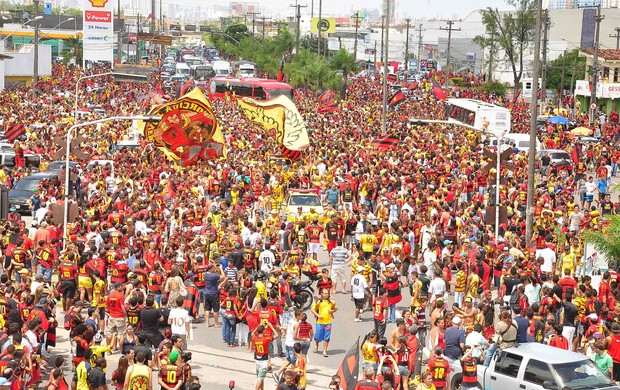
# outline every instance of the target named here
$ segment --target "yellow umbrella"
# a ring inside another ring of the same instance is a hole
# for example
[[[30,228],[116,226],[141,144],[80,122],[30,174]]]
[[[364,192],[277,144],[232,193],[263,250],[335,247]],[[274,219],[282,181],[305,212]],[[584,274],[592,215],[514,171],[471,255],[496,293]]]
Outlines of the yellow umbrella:
[[[590,129],[585,127],[579,127],[572,129],[570,132],[570,134],[580,136],[587,136],[592,134],[593,132],[594,131]]]

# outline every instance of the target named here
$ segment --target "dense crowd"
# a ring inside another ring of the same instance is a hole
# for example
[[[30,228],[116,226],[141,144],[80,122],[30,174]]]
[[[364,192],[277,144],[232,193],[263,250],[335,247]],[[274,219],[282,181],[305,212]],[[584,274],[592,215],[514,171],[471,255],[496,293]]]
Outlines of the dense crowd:
[[[578,156],[574,164],[559,165],[542,156],[537,169],[533,240],[525,240],[527,154],[514,156],[515,170],[501,172],[506,181],[496,190],[494,173],[482,174],[484,141],[475,131],[435,124],[420,126],[411,123],[410,118],[444,119],[445,107],[422,82],[409,99],[388,113],[387,130],[399,140],[396,150],[380,150],[369,143],[381,135],[381,88],[378,81],[360,79],[352,81],[337,111],[318,114],[315,93],[303,90],[296,104],[306,120],[312,143],[299,160],[276,165],[268,157],[278,149],[266,133],[249,123],[232,98],[211,101],[227,142],[228,158],[179,168],[143,139],[139,148],[118,150],[115,143],[130,136],[130,126],[120,121],[78,130],[87,140],[79,146],[91,157],[114,162],[87,170],[83,161],[72,168],[71,198],[64,200],[62,180],[44,180],[29,201],[34,222],[30,227],[13,211],[0,228],[4,261],[0,284],[0,316],[3,325],[0,385],[16,389],[42,382],[50,389],[64,389],[63,359],[53,359],[46,349],[55,343],[57,325],[70,331],[75,389],[106,389],[108,379],[116,389],[150,389],[154,379],[164,389],[200,389],[200,381],[193,375],[187,343],[194,322],[222,328],[222,340],[232,348],[246,345],[256,361],[257,389],[262,389],[270,370],[280,390],[305,388],[308,351],[328,356],[334,315],[338,308],[333,294],[351,294],[356,311],[338,316],[358,322],[370,311],[374,323],[361,346],[363,378],[357,388],[439,389],[448,386],[450,362],[460,359],[464,368],[463,386],[475,385],[475,364],[488,363],[494,352],[521,342],[543,342],[560,348],[586,352],[617,381],[620,377],[620,303],[615,272],[605,273],[598,287],[582,271],[585,265],[583,231],[601,231],[620,207],[610,199],[610,178],[615,175],[619,155],[617,122],[596,118],[602,141],[584,146],[559,126],[545,125],[540,134],[540,143]],[[42,155],[42,171],[59,147],[53,140],[64,135],[73,122],[73,87],[82,70],[56,65],[52,77],[38,83],[39,97],[24,87],[1,92],[0,116],[5,126],[22,122],[30,129],[14,147]],[[87,117],[140,114],[160,99],[158,81],[142,84],[114,83],[110,75],[83,80],[78,105]],[[530,108],[524,101],[512,102],[474,89],[456,88],[447,91],[451,96],[475,98],[511,108],[513,132],[527,132]],[[323,200],[325,211],[283,215],[279,206],[290,189],[315,189]],[[295,286],[304,278],[316,283],[318,295],[306,313],[296,307]],[[493,204],[497,190],[508,215],[496,236],[486,217],[486,206]],[[0,183],[9,186],[32,172],[22,159],[13,167],[0,169]],[[77,214],[65,228],[68,238],[63,243],[63,226],[52,210],[67,201],[78,205]],[[575,102],[567,101],[570,118],[587,123],[587,118],[574,111]],[[271,357],[284,356],[286,364],[272,368]],[[118,359],[118,369],[106,373],[107,360]],[[329,264],[322,268],[317,254],[329,253]],[[41,367],[55,365],[48,378],[41,378]],[[88,72],[95,75],[108,69],[96,66]],[[388,323],[395,323],[395,329],[386,335]],[[337,390],[339,377],[329,387]]]

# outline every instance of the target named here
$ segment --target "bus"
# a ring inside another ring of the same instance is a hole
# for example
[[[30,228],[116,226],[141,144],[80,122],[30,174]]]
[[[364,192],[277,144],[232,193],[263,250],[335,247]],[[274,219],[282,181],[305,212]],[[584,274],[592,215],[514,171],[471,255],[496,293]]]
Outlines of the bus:
[[[213,77],[209,83],[209,96],[212,98],[223,98],[228,93],[237,97],[249,97],[258,100],[270,100],[284,94],[291,100],[295,99],[295,91],[289,84],[274,80],[255,78],[243,78]]]
[[[206,86],[211,78],[215,77],[215,72],[210,64],[202,64],[200,65],[195,65],[190,68],[190,75],[194,81],[197,86]]]
[[[510,133],[510,110],[506,108],[489,103],[473,99],[455,98],[449,98],[447,101],[446,113],[447,119],[470,126],[488,133],[505,135]]]

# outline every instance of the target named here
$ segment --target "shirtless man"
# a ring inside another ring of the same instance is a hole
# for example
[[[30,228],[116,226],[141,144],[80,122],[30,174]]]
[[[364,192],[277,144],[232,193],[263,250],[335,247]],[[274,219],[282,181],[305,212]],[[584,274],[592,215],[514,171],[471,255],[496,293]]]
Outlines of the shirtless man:
[[[464,301],[464,309],[459,309],[455,307],[454,310],[463,320],[463,324],[466,330],[473,329],[474,324],[475,324],[478,313],[478,309],[473,306],[473,299],[470,297],[466,297]]]
[[[445,303],[443,299],[438,299],[436,302],[436,306],[431,313],[430,322],[432,328],[435,327],[435,323],[437,319],[443,317],[445,313],[444,307]]]
[[[405,320],[402,318],[398,318],[396,321],[397,328],[392,331],[391,335],[390,333],[389,346],[394,350],[398,350],[399,346],[399,338],[407,334],[406,325],[407,327]]]

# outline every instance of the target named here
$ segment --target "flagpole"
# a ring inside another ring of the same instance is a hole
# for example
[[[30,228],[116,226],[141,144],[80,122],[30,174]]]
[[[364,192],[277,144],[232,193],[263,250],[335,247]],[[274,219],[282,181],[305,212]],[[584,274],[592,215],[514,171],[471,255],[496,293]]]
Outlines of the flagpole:
[[[386,0],[385,23],[385,28],[382,34],[385,34],[385,48],[383,65],[384,69],[383,88],[382,123],[382,135],[385,135],[387,131],[387,110],[388,79],[388,63],[389,41],[389,28],[390,22],[389,18],[390,14],[390,6],[391,0]]]

